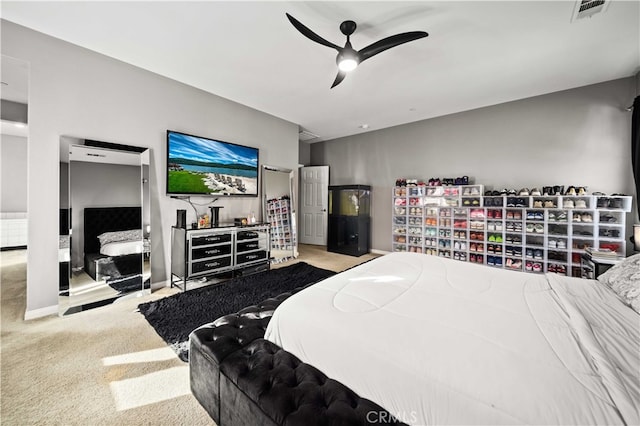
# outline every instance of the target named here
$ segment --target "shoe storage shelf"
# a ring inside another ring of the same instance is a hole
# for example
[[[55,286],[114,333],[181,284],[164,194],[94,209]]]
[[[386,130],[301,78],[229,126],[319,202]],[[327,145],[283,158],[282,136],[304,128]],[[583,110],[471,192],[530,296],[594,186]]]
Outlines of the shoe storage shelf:
[[[291,251],[295,245],[294,235],[292,229],[290,202],[289,198],[270,199],[267,203],[267,221],[271,227],[271,250],[282,250]]]
[[[552,272],[581,277],[581,258],[587,247],[612,250],[619,256],[626,256],[625,226],[626,214],[631,211],[632,196],[483,196],[483,185],[464,186],[432,187],[428,186],[398,187],[393,188],[392,250],[422,253],[477,263],[500,268],[539,273]]]

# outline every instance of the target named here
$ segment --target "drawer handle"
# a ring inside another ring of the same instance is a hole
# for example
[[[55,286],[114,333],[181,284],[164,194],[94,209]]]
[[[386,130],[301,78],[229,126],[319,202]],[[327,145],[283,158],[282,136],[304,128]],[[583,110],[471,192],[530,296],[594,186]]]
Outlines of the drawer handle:
[[[215,263],[209,263],[205,264],[205,266],[210,267],[215,267],[220,265],[221,264],[217,262]]]

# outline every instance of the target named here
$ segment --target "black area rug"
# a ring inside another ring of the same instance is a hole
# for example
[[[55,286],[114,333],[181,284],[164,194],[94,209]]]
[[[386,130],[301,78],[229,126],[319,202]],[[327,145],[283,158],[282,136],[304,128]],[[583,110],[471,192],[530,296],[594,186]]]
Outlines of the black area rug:
[[[188,362],[188,338],[190,333],[200,326],[214,321],[222,316],[237,312],[245,307],[257,304],[264,300],[306,285],[314,283],[335,274],[335,272],[315,267],[303,262],[285,267],[236,278],[214,285],[176,294],[156,301],[140,304],[139,310],[156,331],[178,355],[183,361]]]

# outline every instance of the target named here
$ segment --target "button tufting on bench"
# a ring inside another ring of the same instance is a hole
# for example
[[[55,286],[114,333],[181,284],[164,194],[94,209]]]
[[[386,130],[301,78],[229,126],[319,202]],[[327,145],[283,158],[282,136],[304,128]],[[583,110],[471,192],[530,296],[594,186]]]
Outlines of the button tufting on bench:
[[[279,424],[288,424],[290,415],[304,411],[305,415],[327,420],[331,419],[331,424],[365,424],[366,413],[373,411],[378,413],[384,410],[376,404],[361,397],[340,383],[328,378],[316,368],[302,362],[294,356],[270,342],[260,338],[252,342],[246,347],[227,356],[220,365],[220,371],[227,377],[245,394],[258,404],[259,408]]]
[[[205,355],[208,363],[213,362],[212,371],[219,371],[277,425],[360,425],[369,424],[367,413],[376,412],[376,424],[399,424],[377,404],[362,398],[340,383],[327,377],[313,366],[304,363],[290,353],[263,338],[268,324],[277,306],[302,287],[289,293],[285,293],[221,318],[194,331],[190,337],[192,347],[196,347],[197,351]],[[214,402],[207,410],[217,422],[218,412]],[[218,389],[214,388],[214,396],[218,398]],[[196,395],[202,403],[202,393]],[[384,418],[391,422],[378,422]],[[388,415],[379,416],[383,411]]]

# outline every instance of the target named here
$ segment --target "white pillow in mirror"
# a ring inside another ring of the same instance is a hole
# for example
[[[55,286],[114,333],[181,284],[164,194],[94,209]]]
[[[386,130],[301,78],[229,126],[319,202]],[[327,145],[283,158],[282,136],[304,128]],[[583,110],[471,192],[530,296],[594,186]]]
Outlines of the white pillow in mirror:
[[[131,241],[142,240],[142,229],[134,229],[132,230],[106,232],[101,234],[97,237],[99,240],[101,245],[103,245],[114,242],[125,241]]]

